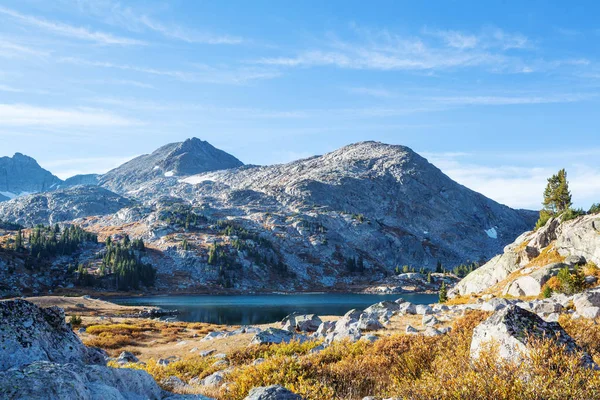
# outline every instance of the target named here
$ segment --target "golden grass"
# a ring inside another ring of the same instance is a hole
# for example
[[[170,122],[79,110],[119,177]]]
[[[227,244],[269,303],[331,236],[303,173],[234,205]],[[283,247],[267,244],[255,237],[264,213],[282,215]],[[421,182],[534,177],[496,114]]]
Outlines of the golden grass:
[[[185,392],[199,393],[222,400],[242,400],[253,387],[280,384],[310,400],[359,400],[366,396],[382,398],[395,397],[403,399],[550,399],[583,399],[600,398],[600,372],[580,368],[578,354],[568,355],[549,341],[532,341],[531,346],[530,362],[518,364],[498,363],[493,348],[477,361],[470,361],[469,352],[473,329],[491,313],[472,311],[454,322],[452,331],[446,335],[435,337],[398,334],[382,338],[376,342],[336,343],[316,354],[309,352],[319,342],[305,343],[292,342],[288,344],[249,347],[231,352],[228,357],[233,369],[225,375],[226,388],[210,389],[195,386]],[[187,357],[163,367],[150,360],[146,366],[140,365],[134,367],[144,369],[154,376],[158,382],[170,376],[177,376],[188,383],[193,378],[203,378],[225,366],[214,366],[215,358]],[[562,316],[560,321],[570,335],[598,361],[600,354],[600,327],[591,321]],[[266,359],[262,364],[252,365],[258,357]]]
[[[525,267],[532,267],[536,266],[541,267],[553,263],[564,262],[565,258],[564,256],[561,256],[555,248],[553,243],[543,249],[538,256],[531,260]]]

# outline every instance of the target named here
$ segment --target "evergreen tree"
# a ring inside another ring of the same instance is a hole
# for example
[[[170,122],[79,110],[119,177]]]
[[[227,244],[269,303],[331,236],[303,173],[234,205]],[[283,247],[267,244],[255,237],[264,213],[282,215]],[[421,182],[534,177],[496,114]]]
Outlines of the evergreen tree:
[[[432,279],[431,272],[428,272],[427,277],[427,283],[431,284],[432,283]]]
[[[436,269],[436,273],[442,273],[443,271],[443,266],[440,260],[437,261]]]
[[[545,210],[555,213],[560,213],[571,207],[572,203],[571,192],[570,194],[567,178],[567,173],[565,169],[561,169],[559,172],[548,179],[548,183],[544,192],[543,207],[544,205]]]
[[[442,282],[439,293],[439,303],[443,303],[447,302],[448,299],[447,294],[447,290],[445,282]]]

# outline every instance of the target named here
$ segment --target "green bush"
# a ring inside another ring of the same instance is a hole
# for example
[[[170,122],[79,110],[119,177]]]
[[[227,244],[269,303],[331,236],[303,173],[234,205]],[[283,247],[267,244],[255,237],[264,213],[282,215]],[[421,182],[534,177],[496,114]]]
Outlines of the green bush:
[[[546,210],[542,210],[541,209],[539,218],[536,224],[535,229],[536,230],[546,225],[546,223],[555,215],[551,212]]]
[[[588,214],[595,214],[600,213],[600,203],[594,203],[590,208],[588,212]]]
[[[566,210],[561,214],[561,218],[562,222],[566,222],[567,221],[572,220],[587,213],[584,210],[580,209],[574,209],[570,208]]]

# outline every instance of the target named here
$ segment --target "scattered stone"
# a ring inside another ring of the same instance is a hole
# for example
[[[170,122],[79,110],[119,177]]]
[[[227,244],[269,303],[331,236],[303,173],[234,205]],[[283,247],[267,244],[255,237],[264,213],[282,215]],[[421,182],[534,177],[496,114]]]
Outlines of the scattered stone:
[[[161,384],[165,387],[172,391],[173,390],[179,390],[187,387],[188,385],[179,378],[175,376],[171,376],[161,381]]]
[[[201,380],[201,385],[215,388],[220,386],[224,383],[224,379],[225,373],[222,371],[217,371]]]
[[[362,314],[359,319],[358,328],[362,331],[374,331],[379,330],[384,328],[382,324],[373,316],[366,314]]]
[[[119,356],[116,361],[120,364],[135,363],[139,362],[139,360],[133,353],[125,351],[123,351]]]
[[[368,341],[369,342],[373,343],[379,339],[379,337],[375,335],[369,334],[369,335],[362,336],[360,340]]]
[[[432,308],[428,305],[416,305],[415,310],[415,314],[420,315],[425,315],[432,314],[433,312]]]
[[[243,400],[302,400],[302,397],[290,391],[279,385],[272,385],[274,386],[262,387],[257,387],[250,390],[249,395]]]
[[[323,337],[327,336],[327,334],[331,333],[335,329],[336,323],[335,321],[323,321],[317,330],[316,333],[317,336]]]
[[[202,357],[206,357],[211,355],[215,353],[217,351],[213,349],[210,350],[206,350],[200,351],[199,355]]]
[[[424,334],[426,336],[432,337],[435,336],[439,336],[443,334],[442,332],[433,327],[430,326],[425,329]]]
[[[422,319],[422,322],[423,326],[434,326],[440,323],[440,321],[433,315],[424,315]]]
[[[399,305],[399,307],[398,311],[403,314],[409,314],[413,315],[417,313],[416,310],[416,306],[413,304],[409,302],[404,302]]]
[[[416,334],[420,332],[415,328],[410,325],[407,325],[405,330],[406,334]]]

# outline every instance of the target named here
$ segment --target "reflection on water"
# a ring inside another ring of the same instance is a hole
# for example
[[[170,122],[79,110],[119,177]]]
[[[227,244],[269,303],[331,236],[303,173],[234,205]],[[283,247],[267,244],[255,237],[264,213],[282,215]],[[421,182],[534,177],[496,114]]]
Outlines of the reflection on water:
[[[342,315],[354,308],[363,309],[375,303],[386,300],[393,301],[401,297],[416,304],[429,304],[437,302],[437,295],[426,294],[381,295],[345,294],[296,294],[286,295],[275,294],[271,295],[231,295],[213,296],[209,295],[191,296],[158,296],[127,298],[112,298],[108,300],[119,304],[130,305],[156,306],[166,309],[177,309],[180,313],[177,318],[182,321],[193,322],[204,322],[227,325],[247,325],[272,323],[280,320],[292,312],[313,313],[320,315]]]

